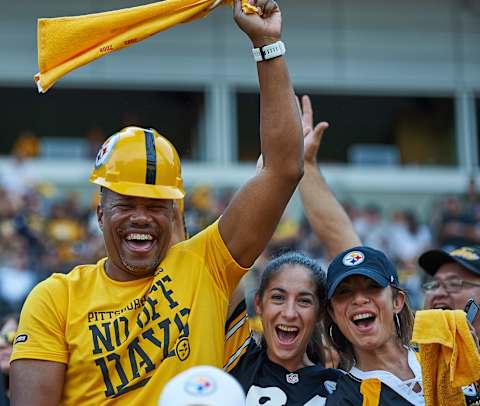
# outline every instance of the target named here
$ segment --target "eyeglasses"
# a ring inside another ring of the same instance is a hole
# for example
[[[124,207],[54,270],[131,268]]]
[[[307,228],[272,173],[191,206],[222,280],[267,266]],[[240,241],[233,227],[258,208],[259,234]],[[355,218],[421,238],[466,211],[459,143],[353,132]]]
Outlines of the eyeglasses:
[[[477,283],[457,278],[452,278],[441,282],[437,280],[432,280],[427,282],[422,285],[422,289],[427,293],[430,293],[437,290],[441,285],[447,293],[457,293],[461,291],[465,286],[473,286],[480,287],[480,283]]]

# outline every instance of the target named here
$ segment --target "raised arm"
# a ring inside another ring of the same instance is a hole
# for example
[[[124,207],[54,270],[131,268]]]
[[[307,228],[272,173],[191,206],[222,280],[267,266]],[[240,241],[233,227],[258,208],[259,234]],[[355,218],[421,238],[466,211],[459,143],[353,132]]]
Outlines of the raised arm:
[[[260,124],[261,150],[264,160],[263,168],[246,184],[236,194],[222,216],[219,225],[221,235],[233,257],[243,266],[251,266],[270,239],[285,208],[303,173],[302,129],[300,117],[284,57],[283,56],[257,63],[260,92]],[[242,14],[240,0],[235,0],[234,17],[238,25],[247,35],[255,48],[274,43],[281,39],[281,13],[276,3],[271,0],[253,0],[249,3],[262,9],[261,16],[254,14]]]
[[[304,176],[300,183],[300,192],[304,207],[305,214],[313,230],[326,249],[331,259],[342,251],[355,246],[361,245],[360,239],[356,233],[348,216],[329,188],[321,173],[317,163],[317,154],[324,132],[330,126],[325,122],[321,122],[313,128],[313,112],[309,96],[302,96],[302,121],[304,137]]]

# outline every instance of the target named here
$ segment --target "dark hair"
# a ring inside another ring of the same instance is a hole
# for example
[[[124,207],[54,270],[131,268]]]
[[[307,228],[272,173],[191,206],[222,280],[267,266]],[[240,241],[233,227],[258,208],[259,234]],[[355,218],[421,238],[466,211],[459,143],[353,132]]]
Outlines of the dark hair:
[[[99,187],[98,200],[98,205],[103,208],[105,205],[105,198],[106,192],[104,191],[108,190],[108,189],[102,186]]]
[[[339,353],[341,361],[339,367],[347,371],[351,369],[355,363],[355,355],[353,346],[342,333],[331,317],[329,312],[327,310],[323,315],[323,325],[326,332],[325,335],[329,344],[333,346]],[[414,316],[408,302],[408,296],[406,292],[399,288],[390,285],[394,299],[401,291],[405,296],[405,302],[403,308],[398,314],[400,326],[397,323],[394,319],[394,322],[399,343],[405,347],[409,347],[413,330]],[[331,302],[327,302],[327,306],[331,309]],[[395,318],[395,314],[391,316]]]
[[[318,320],[315,326],[311,337],[307,346],[307,355],[312,362],[317,363],[324,363],[323,345],[321,340],[322,334],[322,324],[320,321],[320,312],[325,309],[326,297],[326,275],[317,261],[301,252],[296,251],[292,251],[283,254],[269,261],[266,266],[262,274],[259,286],[256,295],[262,300],[266,289],[271,280],[281,272],[283,267],[287,265],[293,266],[298,265],[303,267],[311,272],[312,281],[314,282],[316,298],[318,303]]]

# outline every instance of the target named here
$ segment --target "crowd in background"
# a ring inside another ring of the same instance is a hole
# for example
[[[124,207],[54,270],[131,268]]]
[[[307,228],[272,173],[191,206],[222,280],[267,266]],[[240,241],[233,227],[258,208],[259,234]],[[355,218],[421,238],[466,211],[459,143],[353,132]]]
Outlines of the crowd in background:
[[[17,183],[13,189],[7,172],[0,175],[0,239],[0,307],[3,313],[19,310],[25,297],[34,285],[54,272],[69,272],[75,265],[95,262],[105,255],[102,238],[95,216],[96,196],[92,196],[91,204],[84,207],[79,204],[80,198],[74,194],[60,196],[52,186],[43,184],[33,188]],[[433,246],[449,248],[456,246],[480,243],[480,204],[473,183],[465,196],[448,196],[432,207],[429,224],[420,222],[413,210],[396,210],[387,214],[377,205],[358,206],[350,202],[344,206],[364,244],[383,250],[397,265],[402,284],[409,293],[414,308],[421,308],[423,298],[421,288],[425,273],[419,271],[416,263],[418,255]],[[292,217],[284,216],[269,246],[258,262],[258,267],[271,256],[292,249],[304,251],[320,261],[325,266],[328,262],[323,249],[305,219],[298,221]],[[212,189],[205,184],[189,189],[185,206],[185,220],[189,234],[194,235],[216,219],[227,205],[232,195],[232,189]]]
[[[30,131],[23,131],[12,148],[12,161],[4,165],[0,174],[0,270],[0,308],[2,314],[19,311],[25,297],[34,285],[54,272],[69,272],[75,265],[95,262],[105,255],[102,236],[97,224],[95,212],[98,196],[92,196],[90,205],[81,205],[79,201],[86,201],[75,194],[60,195],[52,185],[37,182],[29,166],[24,164],[26,159],[37,157],[39,152],[39,139]],[[480,243],[480,202],[478,198],[474,179],[463,196],[446,196],[433,206],[426,222],[421,222],[415,210],[395,210],[385,213],[377,201],[363,207],[350,202],[342,202],[363,244],[384,251],[397,266],[403,287],[407,289],[413,308],[421,308],[423,299],[421,287],[425,274],[418,269],[417,257],[431,246],[449,249],[460,246]],[[324,250],[305,219],[298,219],[284,215],[269,246],[257,262],[257,268],[261,269],[263,263],[274,255],[290,250],[301,250],[319,260],[325,268],[328,263]],[[198,185],[188,191],[185,207],[185,220],[189,234],[194,235],[218,218],[232,197],[233,189],[213,189],[206,185]],[[88,132],[89,155],[93,156],[105,136],[97,127]]]

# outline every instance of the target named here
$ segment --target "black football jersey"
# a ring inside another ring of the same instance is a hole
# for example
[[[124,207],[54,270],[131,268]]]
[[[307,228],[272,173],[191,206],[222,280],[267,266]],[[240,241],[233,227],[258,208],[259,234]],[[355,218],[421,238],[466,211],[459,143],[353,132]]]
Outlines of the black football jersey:
[[[252,338],[247,350],[236,365],[230,372],[241,384],[247,396],[246,406],[259,406],[268,404],[270,406],[324,406],[328,395],[334,392],[337,379],[344,375],[340,370],[328,369],[318,365],[307,366],[291,373],[281,366],[269,360],[265,350],[256,344]]]
[[[480,406],[480,391],[479,386],[475,384],[471,384],[463,388],[464,393],[467,406]]]
[[[329,406],[362,406],[363,402],[363,396],[360,391],[360,386],[362,381],[349,374],[346,374],[339,379],[338,379],[335,392],[329,396],[326,405]],[[414,405],[382,382],[381,387],[379,406],[411,406]]]

